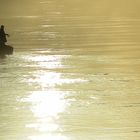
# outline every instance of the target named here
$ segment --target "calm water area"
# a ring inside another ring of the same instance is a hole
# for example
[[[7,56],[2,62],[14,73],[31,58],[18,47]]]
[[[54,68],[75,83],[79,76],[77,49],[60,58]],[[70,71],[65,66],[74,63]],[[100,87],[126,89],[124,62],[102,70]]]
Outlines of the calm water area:
[[[140,9],[140,2],[137,0],[125,0],[121,1],[107,0],[73,0],[69,1],[65,0],[0,0],[0,24],[5,24],[5,31],[11,35],[8,39],[8,43],[14,47],[14,51],[13,55],[0,58],[0,140],[140,140]]]

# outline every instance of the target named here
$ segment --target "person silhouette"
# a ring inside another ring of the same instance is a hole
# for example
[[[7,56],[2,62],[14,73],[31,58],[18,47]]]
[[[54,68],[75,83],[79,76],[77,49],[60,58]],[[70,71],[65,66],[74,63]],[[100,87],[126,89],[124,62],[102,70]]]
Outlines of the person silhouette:
[[[0,32],[0,46],[3,47],[4,47],[6,42],[7,42],[6,36],[10,37],[9,36],[9,34],[6,34],[4,30],[4,25],[1,25]]]

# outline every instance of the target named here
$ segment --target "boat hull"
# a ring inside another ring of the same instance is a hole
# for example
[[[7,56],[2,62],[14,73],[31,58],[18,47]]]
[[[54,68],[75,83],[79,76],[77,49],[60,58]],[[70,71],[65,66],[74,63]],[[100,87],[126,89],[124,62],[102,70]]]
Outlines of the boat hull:
[[[0,55],[12,55],[13,53],[13,47],[9,45],[4,45],[6,46],[0,47]]]

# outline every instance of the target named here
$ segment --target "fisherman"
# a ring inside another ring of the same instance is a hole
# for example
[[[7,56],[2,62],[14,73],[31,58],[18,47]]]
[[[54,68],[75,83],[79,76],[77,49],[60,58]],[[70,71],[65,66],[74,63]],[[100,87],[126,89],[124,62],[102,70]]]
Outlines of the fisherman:
[[[10,37],[9,36],[9,34],[6,34],[4,30],[4,25],[1,25],[0,32],[0,46],[3,47],[4,47],[6,42],[7,42],[6,36]]]

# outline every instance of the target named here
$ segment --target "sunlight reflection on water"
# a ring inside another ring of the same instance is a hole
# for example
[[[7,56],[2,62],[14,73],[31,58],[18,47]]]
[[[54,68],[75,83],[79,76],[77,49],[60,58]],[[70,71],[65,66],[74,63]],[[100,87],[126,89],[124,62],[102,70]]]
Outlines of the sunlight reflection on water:
[[[43,68],[62,68],[63,66],[61,63],[62,60],[67,58],[69,56],[61,55],[39,55],[35,54],[36,55],[27,56],[29,55],[21,57],[29,62],[32,62],[32,67],[33,65],[35,66]]]
[[[34,136],[29,138],[32,140],[67,140],[69,139],[64,136],[60,135],[53,136],[55,135],[44,135],[42,136]]]
[[[59,134],[58,133],[54,134],[56,132],[62,132],[61,127],[57,122],[58,119],[59,121],[59,114],[65,111],[68,105],[69,107],[69,103],[66,99],[65,101],[65,94],[62,92],[54,90],[50,90],[52,91],[33,91],[28,97],[24,99],[24,102],[28,102],[31,104],[30,109],[36,119],[34,123],[27,124],[26,127],[28,128],[32,128],[40,132],[44,132],[46,134],[44,135],[30,136],[29,139],[34,140],[47,140],[45,139],[54,140],[66,140],[66,137]]]
[[[63,92],[55,91],[35,91],[31,93],[32,94],[28,96],[26,100],[27,101],[32,103],[32,105],[31,109],[35,116],[39,118],[50,117],[57,117],[58,113],[59,113],[63,112],[67,104],[66,99],[65,101]]]
[[[35,54],[31,56],[23,56],[22,59],[24,59],[28,61],[29,63],[27,66],[33,67],[38,69],[33,70],[28,79],[26,79],[26,82],[31,85],[34,84],[36,84],[44,90],[44,88],[53,87],[58,86],[56,85],[61,85],[65,83],[65,84],[76,83],[86,82],[86,80],[85,79],[77,78],[67,78],[63,72],[64,71],[57,72],[58,69],[62,68],[64,69],[65,67],[63,63],[62,62],[70,56],[68,55],[39,55]],[[30,64],[31,62],[31,66]],[[52,71],[53,70],[55,71]]]
[[[66,112],[66,108],[70,105],[70,101],[65,97],[70,93],[67,91],[59,91],[58,87],[56,90],[57,85],[76,83],[82,82],[85,81],[79,78],[69,78],[65,77],[65,74],[60,71],[61,72],[56,72],[55,70],[61,68],[59,67],[63,67],[62,60],[66,59],[69,56],[61,55],[42,55],[34,54],[30,56],[24,56],[21,58],[29,62],[34,67],[29,77],[25,77],[25,81],[30,85],[34,85],[33,88],[36,84],[37,90],[31,91],[26,98],[23,99],[23,102],[28,102],[30,105],[30,109],[33,114],[35,118],[34,122],[26,124],[26,127],[29,128],[33,129],[41,133],[45,133],[46,134],[37,135],[29,136],[29,139],[34,140],[64,140],[68,139],[68,138],[62,135],[63,130],[60,125],[59,122],[59,118],[61,114],[61,113]]]
[[[65,83],[65,84],[76,83],[82,82],[86,81],[79,78],[74,79],[64,78],[63,77],[62,73],[52,72],[41,71],[37,71],[33,74],[33,78],[28,79],[28,83],[33,83],[31,84],[36,83],[42,87],[42,89],[49,87],[54,87],[58,85],[61,85]]]

